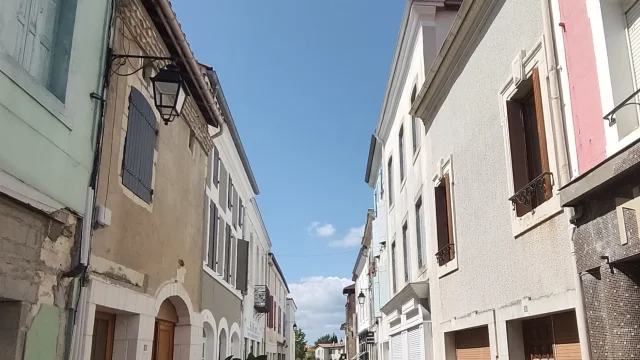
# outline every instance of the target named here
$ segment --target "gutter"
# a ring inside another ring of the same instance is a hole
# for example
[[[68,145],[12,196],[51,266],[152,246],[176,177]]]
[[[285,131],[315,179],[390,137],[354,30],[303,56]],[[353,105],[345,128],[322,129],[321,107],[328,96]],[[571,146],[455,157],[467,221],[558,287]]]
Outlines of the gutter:
[[[289,294],[290,292],[288,285],[281,269],[279,265],[273,252],[269,252],[269,256],[270,256],[278,272],[282,278],[283,281],[288,292]]]
[[[227,102],[217,74],[211,66],[203,65],[207,69],[206,74],[214,89],[214,96],[218,98],[218,103],[222,109],[224,118],[229,130],[231,136],[234,142],[237,151],[240,157],[242,164],[250,183],[255,195],[259,195],[260,193],[259,189],[241,140]],[[218,133],[213,135],[217,137]]]
[[[220,123],[224,122],[222,115],[219,110],[213,97],[208,88],[200,69],[199,64],[196,60],[172,8],[169,0],[152,0],[161,10],[157,12],[162,21],[169,30],[169,35],[174,43],[177,45],[177,50],[180,56],[185,60],[190,77],[194,82],[199,92],[203,97],[206,102],[206,105],[213,119],[217,119],[218,123],[210,124],[216,127],[220,127]]]

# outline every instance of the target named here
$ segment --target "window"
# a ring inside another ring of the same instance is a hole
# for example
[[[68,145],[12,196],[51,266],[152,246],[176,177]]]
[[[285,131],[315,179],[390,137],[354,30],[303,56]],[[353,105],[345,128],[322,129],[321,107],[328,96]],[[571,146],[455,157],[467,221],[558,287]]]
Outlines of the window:
[[[238,215],[238,224],[240,229],[242,229],[244,224],[244,209],[242,199],[239,198]]]
[[[398,136],[399,140],[399,159],[400,175],[400,179],[401,183],[403,181],[405,176],[404,161],[404,129],[401,125]]]
[[[420,125],[418,117],[412,116],[412,140],[413,152],[416,152],[420,144],[421,139],[420,136]],[[414,104],[417,94],[417,87],[418,86],[414,85],[411,95],[410,101],[410,105]]]
[[[202,354],[201,358],[202,360],[206,360],[206,348],[207,338],[205,329],[203,327],[202,340]]]
[[[392,244],[391,248],[392,266],[392,285],[393,293],[395,294],[397,289],[396,280],[396,245],[395,240]]]
[[[551,187],[544,119],[538,69],[534,68],[531,77],[520,84],[515,95],[506,103],[514,189],[516,194],[514,203],[517,216],[523,216],[547,200],[551,197]],[[544,183],[544,190],[541,190],[539,185],[535,185],[540,181]]]
[[[217,207],[214,202],[210,201],[209,212],[209,227],[208,250],[208,256],[207,260],[208,266],[212,269],[214,269],[217,258],[216,260],[217,234],[218,230],[217,227],[219,219]]]
[[[436,224],[437,231],[438,251],[436,255],[439,265],[441,266],[454,259],[455,254],[454,251],[452,214],[450,188],[449,174],[444,174],[439,184],[435,189]]]
[[[220,160],[218,148],[214,146],[213,149],[213,182],[216,186],[217,187],[219,185],[220,181]]]
[[[65,101],[72,41],[75,21],[77,1],[61,0],[45,0],[41,1],[27,0],[3,0],[3,11],[0,15],[0,22],[5,24],[0,30],[0,51],[6,51],[16,62],[20,66],[61,101]]]
[[[423,199],[419,198],[415,206],[416,236],[417,250],[418,268],[422,268],[424,264],[424,258],[423,256],[424,246],[423,217],[423,213],[422,200]]]
[[[157,134],[156,119],[154,112],[142,93],[138,89],[131,87],[129,101],[128,124],[126,133],[122,166],[122,181],[123,185],[134,193],[134,194],[147,203],[151,203],[153,193],[152,184],[154,153]]]
[[[388,194],[389,204],[390,208],[392,206],[394,201],[393,194],[393,160],[391,156],[388,161],[387,167],[388,183]]]
[[[195,150],[196,138],[195,133],[194,131],[190,129],[189,140],[188,144],[191,154],[194,155]]]
[[[408,253],[409,253],[407,237],[408,227],[406,222],[405,222],[402,228],[403,251],[403,257],[404,277],[404,281],[407,282],[409,281],[409,258]]]

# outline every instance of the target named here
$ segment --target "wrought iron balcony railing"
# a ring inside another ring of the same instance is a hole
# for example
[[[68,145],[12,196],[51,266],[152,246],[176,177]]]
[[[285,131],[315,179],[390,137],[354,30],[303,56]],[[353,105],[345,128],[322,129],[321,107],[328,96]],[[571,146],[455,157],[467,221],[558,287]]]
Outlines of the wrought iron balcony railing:
[[[512,203],[514,210],[518,203],[526,206],[539,205],[534,203],[534,199],[538,199],[540,194],[545,194],[550,191],[553,184],[553,174],[550,172],[544,172],[519,190],[512,196],[509,199]]]
[[[609,125],[612,125],[616,123],[615,114],[622,108],[628,105],[640,105],[640,103],[636,102],[631,102],[631,100],[635,98],[640,92],[640,89],[638,89],[629,96],[603,117],[603,119],[607,120],[609,121]]]
[[[450,244],[452,243],[446,245],[440,249],[438,251],[435,255],[438,262],[439,266],[441,266],[449,262],[449,261],[453,260],[454,252],[454,244]]]
[[[257,312],[262,313],[268,313],[270,310],[270,305],[269,301],[270,297],[270,293],[269,289],[267,285],[255,285],[254,288],[254,308]]]

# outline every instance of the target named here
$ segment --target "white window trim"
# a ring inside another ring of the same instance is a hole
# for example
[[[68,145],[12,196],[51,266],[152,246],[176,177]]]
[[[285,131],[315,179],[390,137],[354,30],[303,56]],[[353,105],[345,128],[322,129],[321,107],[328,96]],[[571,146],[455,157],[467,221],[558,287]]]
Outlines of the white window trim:
[[[554,136],[553,137],[549,98],[550,97],[546,79],[548,73],[545,58],[543,44],[544,39],[540,39],[530,51],[522,51],[513,62],[521,61],[522,66],[521,81],[531,76],[533,70],[536,66],[540,75],[540,87],[543,106],[543,115],[545,123],[545,132],[547,147],[549,170],[553,175],[552,190],[552,197],[532,211],[518,218],[511,201],[504,201],[510,212],[513,237],[517,237],[562,211],[558,194],[559,186],[557,182],[559,172],[557,165]],[[517,91],[517,86],[519,85],[518,74],[511,74],[500,91],[499,99],[501,114],[501,124],[503,131],[505,154],[507,169],[507,189],[509,196],[513,195],[517,189],[514,188],[512,168],[509,131],[506,104]]]
[[[617,105],[615,102],[613,94],[613,86],[610,74],[609,57],[607,49],[603,18],[601,6],[601,0],[595,1],[586,1],[587,12],[591,27],[599,88],[603,114],[602,117]],[[614,155],[633,142],[640,138],[640,127],[623,138],[619,138],[618,134],[617,123],[611,124],[606,120],[602,119],[605,134],[607,158]],[[633,2],[629,2],[628,6]]]
[[[448,173],[449,177],[450,203],[451,205],[451,217],[453,233],[454,255],[454,259],[439,267],[436,261],[438,277],[441,278],[452,272],[457,270],[459,266],[458,258],[459,259],[458,243],[456,233],[457,233],[456,220],[454,188],[454,177],[452,163],[452,154],[446,160],[440,159],[436,166],[436,172],[432,180],[434,189],[440,185],[445,178],[444,175]],[[438,251],[437,236],[437,220],[433,222],[436,224],[433,228],[434,233],[433,236],[436,242],[435,247]],[[437,212],[435,206],[435,202],[432,201],[432,209],[434,216],[437,216]]]

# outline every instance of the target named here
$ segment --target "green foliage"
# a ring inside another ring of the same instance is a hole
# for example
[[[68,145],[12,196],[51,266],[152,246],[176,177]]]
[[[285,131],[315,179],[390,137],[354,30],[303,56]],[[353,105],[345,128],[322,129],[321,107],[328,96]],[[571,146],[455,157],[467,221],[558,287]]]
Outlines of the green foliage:
[[[326,334],[319,338],[318,339],[315,343],[316,347],[319,344],[325,344],[338,343],[338,339],[335,333],[334,332],[332,336],[331,334]]]
[[[298,359],[304,359],[305,357],[306,335],[302,330],[298,329],[299,330],[295,330],[295,358]]]

